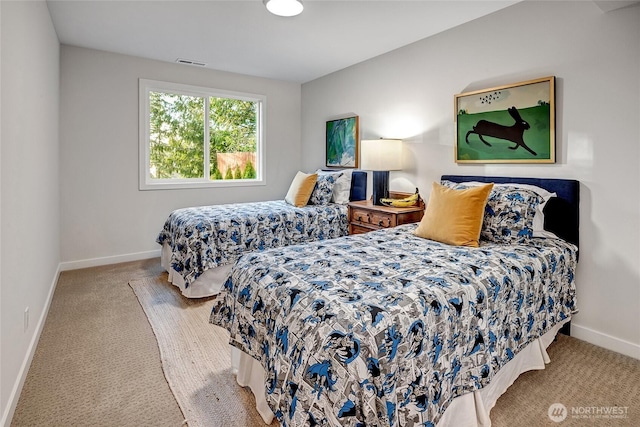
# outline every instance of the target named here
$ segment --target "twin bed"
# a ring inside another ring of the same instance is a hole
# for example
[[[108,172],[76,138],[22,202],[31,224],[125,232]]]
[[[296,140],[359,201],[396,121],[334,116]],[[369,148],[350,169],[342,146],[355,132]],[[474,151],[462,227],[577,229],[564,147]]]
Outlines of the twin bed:
[[[218,293],[227,277],[234,262],[244,254],[255,251],[340,237],[348,234],[347,208],[344,202],[366,199],[367,173],[362,171],[344,171],[344,175],[349,177],[345,182],[345,195],[338,202],[297,207],[287,203],[283,200],[207,206],[178,209],[170,214],[156,240],[162,245],[161,264],[168,273],[170,282],[179,287],[184,296],[190,298],[207,297]],[[342,172],[325,172],[329,174],[339,174]]]
[[[251,388],[256,397],[256,407],[268,425],[275,415],[283,426],[323,425],[332,426],[382,425],[399,426],[469,426],[490,425],[489,410],[520,373],[532,369],[542,369],[549,360],[545,350],[561,327],[566,326],[575,310],[575,271],[577,266],[579,183],[574,180],[449,176],[441,177],[446,186],[462,189],[488,182],[496,183],[488,204],[479,247],[453,246],[416,236],[417,223],[358,235],[323,240],[244,254],[235,264],[214,303],[210,321],[230,331],[232,359],[238,371],[238,383]],[[530,185],[547,191],[547,196],[531,196]]]

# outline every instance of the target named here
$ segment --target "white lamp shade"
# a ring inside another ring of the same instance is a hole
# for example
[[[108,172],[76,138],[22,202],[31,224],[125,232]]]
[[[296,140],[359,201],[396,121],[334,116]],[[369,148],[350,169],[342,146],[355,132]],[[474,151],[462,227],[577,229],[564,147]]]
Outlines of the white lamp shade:
[[[303,5],[301,0],[262,0],[269,12],[279,16],[289,17],[299,15],[303,10]]]
[[[360,168],[366,170],[379,171],[402,170],[402,140],[398,139],[378,139],[376,140],[361,140],[361,163]]]

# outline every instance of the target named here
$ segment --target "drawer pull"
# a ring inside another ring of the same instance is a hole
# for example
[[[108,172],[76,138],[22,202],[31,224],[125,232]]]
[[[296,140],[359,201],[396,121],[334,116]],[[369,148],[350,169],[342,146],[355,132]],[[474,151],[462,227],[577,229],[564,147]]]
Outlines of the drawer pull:
[[[362,222],[370,223],[370,215],[367,213],[364,219],[362,215],[358,215],[357,217],[357,221]]]
[[[378,221],[378,226],[385,227],[390,227],[391,223],[391,219],[389,218],[383,218]]]

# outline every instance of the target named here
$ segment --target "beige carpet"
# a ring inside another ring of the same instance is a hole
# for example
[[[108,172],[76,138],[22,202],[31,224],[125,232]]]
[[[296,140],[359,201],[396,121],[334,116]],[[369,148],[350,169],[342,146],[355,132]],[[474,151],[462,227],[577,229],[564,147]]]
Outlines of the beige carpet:
[[[595,426],[599,427],[612,426],[640,426],[640,361],[605,349],[574,338],[559,334],[556,341],[549,346],[548,351],[551,362],[544,370],[524,372],[499,400],[490,414],[493,426],[521,426],[525,427],[552,426]],[[556,403],[563,404],[567,411],[567,417],[560,423],[553,422],[548,415],[549,407]],[[607,417],[606,411],[619,413],[619,418]]]
[[[157,339],[163,368],[167,380],[190,427],[221,426],[257,426],[265,424],[255,409],[255,401],[252,394],[238,385],[231,369],[228,344],[229,336],[225,330],[208,323],[212,304],[210,299],[188,299],[181,296],[177,288],[169,284],[161,278],[145,278],[129,282],[148,318]],[[279,425],[274,421],[273,426]]]
[[[60,275],[45,324],[42,332],[11,423],[12,427],[42,427],[95,426],[106,427],[141,426],[181,426],[184,418],[164,378],[156,340],[143,311],[127,283],[132,277],[159,276],[163,274],[158,259],[147,260],[64,272]]]

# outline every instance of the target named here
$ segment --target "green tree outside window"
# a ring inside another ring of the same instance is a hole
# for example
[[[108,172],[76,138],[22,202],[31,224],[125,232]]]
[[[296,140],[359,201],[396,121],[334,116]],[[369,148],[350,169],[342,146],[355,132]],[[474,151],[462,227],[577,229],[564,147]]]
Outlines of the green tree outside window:
[[[149,131],[150,155],[149,174],[152,179],[183,178],[203,178],[205,174],[205,120],[206,102],[210,108],[207,122],[209,129],[209,179],[222,179],[222,174],[217,165],[217,153],[251,152],[255,153],[257,149],[257,102],[230,98],[214,97],[202,97],[155,91],[149,91],[150,127]],[[256,179],[255,168],[253,178],[245,178],[246,173],[236,166],[237,171],[227,170],[224,179]],[[229,171],[233,174],[229,177]]]

